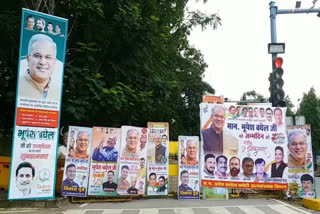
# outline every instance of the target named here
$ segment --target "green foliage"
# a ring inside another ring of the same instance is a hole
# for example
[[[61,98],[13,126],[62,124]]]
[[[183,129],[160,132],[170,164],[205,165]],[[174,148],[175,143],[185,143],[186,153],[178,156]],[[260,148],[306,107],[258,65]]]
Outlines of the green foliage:
[[[199,105],[202,95],[207,92],[214,93],[214,89],[208,84],[202,81],[204,71],[207,66],[200,52],[189,45],[187,37],[194,26],[199,25],[203,28],[209,26],[215,29],[222,22],[216,14],[206,16],[198,12],[189,12],[185,20],[185,7],[188,0],[110,0],[106,1],[94,0],[89,1],[83,0],[68,1],[62,0],[55,0],[54,15],[69,18],[69,26],[61,114],[61,126],[75,125],[88,126],[112,126],[117,127],[124,125],[146,126],[147,121],[170,121],[170,139],[176,139],[179,134],[192,135],[199,135]],[[21,9],[13,6],[3,9],[1,15],[5,23],[11,23],[1,32],[4,39],[0,42],[8,48],[0,51],[3,62],[0,66],[6,66],[0,71],[0,75],[10,79],[5,84],[1,86],[1,99],[5,98],[7,105],[3,106],[2,112],[9,112],[7,116],[11,119],[7,129],[13,125],[13,116],[18,53],[20,16]],[[8,53],[14,53],[9,60]],[[1,122],[2,130],[5,125]],[[1,116],[0,120],[6,120]]]
[[[311,133],[312,139],[313,153],[316,154],[320,151],[320,99],[316,96],[316,92],[314,88],[312,87],[307,94],[305,93],[304,92],[303,97],[296,115],[302,115],[304,116],[306,120],[306,124],[310,124],[311,126]]]
[[[258,93],[254,90],[250,91],[248,91],[243,93],[242,97],[240,99],[241,102],[259,102],[261,103],[268,102],[268,99],[266,98],[262,95]]]

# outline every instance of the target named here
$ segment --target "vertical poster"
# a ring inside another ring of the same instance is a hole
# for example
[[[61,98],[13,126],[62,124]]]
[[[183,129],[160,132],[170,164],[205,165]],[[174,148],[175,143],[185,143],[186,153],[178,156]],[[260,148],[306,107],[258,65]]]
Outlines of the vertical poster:
[[[226,104],[222,105],[216,104],[201,103],[200,106],[202,147],[201,160],[201,184],[205,187],[221,187],[251,189],[265,189],[286,190],[288,187],[287,165],[288,161],[288,148],[286,142],[286,131],[285,120],[286,108],[270,107],[263,105],[243,106],[232,104]]]
[[[148,128],[143,128],[131,126],[121,126],[121,141],[119,165],[118,187],[117,191],[118,195],[145,195],[146,177],[146,154],[145,150],[148,146],[141,148],[141,144],[145,144],[148,140]]]
[[[67,20],[62,18],[49,15],[25,9],[23,8],[21,29],[20,48],[19,57],[16,106],[16,125],[23,126],[32,126],[56,128],[58,127],[61,100],[65,55],[67,37],[65,36],[67,32]]]
[[[296,126],[287,126],[288,138],[289,157],[288,160],[288,178],[289,188],[288,195],[293,198],[298,198],[296,197],[305,198],[315,198],[316,196],[315,187],[314,170],[312,150],[311,133],[310,125],[300,125]]]
[[[92,133],[93,132],[91,152],[91,160],[89,182],[88,191],[88,195],[114,196],[118,195],[117,194],[118,176],[118,160],[120,153],[121,132],[121,128],[103,127],[93,127]]]
[[[147,196],[158,195],[167,195],[168,191],[169,165],[169,124],[166,122],[148,122],[149,135],[148,140],[148,145],[147,162],[148,160],[147,169]]]
[[[179,136],[178,139],[179,144],[178,163],[179,168],[178,173],[179,178],[178,185],[178,200],[200,200],[200,195],[199,168],[200,170],[199,161],[199,136]]]
[[[26,9],[22,9],[20,44],[18,70],[14,132],[12,150],[10,177],[10,182],[9,186],[16,186],[11,182],[17,182],[20,175],[20,180],[25,176],[30,176],[30,173],[24,174],[20,173],[20,167],[32,169],[33,182],[37,183],[32,194],[22,195],[14,190],[9,189],[8,199],[47,199],[54,198],[54,194],[56,167],[56,159],[60,113],[63,76],[66,45],[67,38],[63,35],[67,33],[68,20],[63,18],[58,17]],[[50,138],[43,137],[42,133],[46,131],[50,133]],[[40,144],[51,145],[44,148],[36,146]],[[25,154],[26,158],[18,157],[17,154]],[[57,34],[54,28],[59,28],[60,34]],[[41,178],[41,184],[34,180]],[[35,160],[41,160],[40,163],[34,163]],[[18,137],[22,133],[24,139]],[[48,154],[47,158],[43,159],[45,154]],[[50,179],[45,177],[50,173]],[[32,183],[28,178],[26,183]],[[17,166],[19,170],[15,169]]]
[[[14,136],[14,143],[13,148],[14,154],[11,163],[11,171],[9,191],[9,199],[22,199],[45,198],[49,198],[54,196],[55,176],[55,167],[57,143],[57,129],[36,127],[26,127],[16,126]]]
[[[61,189],[61,196],[68,196],[85,197],[87,193],[88,180],[90,163],[90,153],[92,138],[92,128],[85,127],[69,126],[68,140],[67,151],[67,156],[65,160],[64,172],[62,184]]]

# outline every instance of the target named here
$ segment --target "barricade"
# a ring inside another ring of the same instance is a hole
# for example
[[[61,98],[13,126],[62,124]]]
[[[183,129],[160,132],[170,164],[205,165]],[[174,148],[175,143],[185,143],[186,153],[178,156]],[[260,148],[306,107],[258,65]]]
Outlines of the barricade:
[[[178,141],[170,141],[169,144],[169,197],[176,197],[177,193],[178,185]],[[236,189],[229,189],[230,197],[232,198],[236,197],[247,198],[252,197],[257,198],[261,197],[266,198],[281,198],[285,197],[285,192],[277,190],[258,190]],[[131,200],[135,198],[142,198],[146,197],[145,195],[143,196],[117,196],[113,197],[101,196],[88,196],[85,198],[76,197],[72,197],[72,202],[79,202],[116,201],[126,201]],[[8,189],[10,173],[10,164],[11,158],[6,156],[0,156],[0,188],[1,188],[7,191]],[[65,159],[58,159],[57,163],[56,180],[56,187],[55,191],[57,196],[61,196],[61,188],[63,177],[63,171],[64,167]],[[165,196],[153,196],[156,197],[167,197]],[[202,190],[201,193],[202,196]]]

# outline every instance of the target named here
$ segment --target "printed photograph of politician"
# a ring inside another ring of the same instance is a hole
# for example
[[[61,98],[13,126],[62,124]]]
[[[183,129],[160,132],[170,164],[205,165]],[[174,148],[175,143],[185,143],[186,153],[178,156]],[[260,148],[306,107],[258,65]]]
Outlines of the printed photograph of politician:
[[[288,135],[288,139],[287,137],[289,151],[288,166],[288,173],[289,193],[289,197],[296,198],[296,197],[305,198],[314,198],[315,194],[313,189],[314,179],[314,170],[312,150],[311,133],[311,129],[310,125],[298,125],[296,126],[288,126],[287,129]]]
[[[68,154],[67,153],[67,158],[83,159],[89,159],[89,155],[91,150],[91,136],[92,136],[91,132],[91,128],[77,127],[71,127],[70,125],[68,137],[68,142],[72,144],[68,144],[67,148]]]
[[[87,194],[88,179],[89,177],[90,161],[89,155],[91,150],[92,136],[92,128],[86,127],[73,126],[69,126],[67,151],[68,151],[65,161],[65,166],[64,171],[63,182],[69,185],[65,185],[65,187],[62,187],[62,196],[70,196],[85,197]]]
[[[41,17],[41,18],[36,15],[28,14],[27,12],[27,15],[26,20],[24,26],[26,27],[23,29],[34,32],[39,32],[48,34],[54,36],[60,37],[64,37],[63,31],[65,30],[61,29],[61,24],[53,24],[54,20],[53,22],[52,19],[44,17]]]
[[[146,148],[145,142],[148,142],[148,129],[139,127],[127,126],[121,126],[121,141],[120,150],[119,167],[118,184],[118,188],[117,193],[120,195],[128,195],[145,194],[146,178],[146,164],[147,152],[141,152],[141,137],[143,141],[144,148]]]
[[[284,108],[271,108],[266,105],[254,105],[250,106],[231,104],[226,104],[222,105],[216,104],[200,103],[200,110],[201,124],[202,150],[200,160],[202,162],[200,171],[202,183],[209,186],[210,181],[219,180],[222,182],[250,182],[287,183],[287,179],[288,171],[287,167],[288,159],[288,148],[285,143],[286,136],[284,125],[283,127],[285,110]],[[184,162],[186,157],[185,154],[181,158]],[[273,115],[275,110],[276,116]],[[270,188],[273,188],[271,184]],[[272,121],[271,123],[268,118]]]
[[[167,195],[168,193],[168,178],[164,176],[165,172],[156,174],[155,172],[151,172],[148,176],[147,191],[147,195]]]
[[[42,34],[35,34],[29,39],[28,44],[28,51],[25,59],[20,60],[19,92],[18,93],[19,97],[24,98],[31,98],[39,100],[48,100],[53,101],[60,102],[62,81],[63,66],[62,62],[57,59],[57,46],[53,39],[46,35]]]
[[[55,189],[54,185],[55,179],[57,156],[56,158],[57,146],[57,141],[58,133],[57,129],[51,128],[20,126],[15,126],[14,132],[14,141],[12,151],[14,151],[11,158],[10,176],[9,181],[8,200],[26,199],[53,198]]]
[[[121,129],[121,128],[96,127],[95,127],[93,127],[92,147],[91,151],[92,151],[91,157],[92,161],[103,162],[116,162],[118,161],[120,145]]]
[[[179,150],[178,158],[178,162],[179,166],[178,171],[179,178],[178,189],[178,200],[200,200],[200,186],[199,177],[200,173],[199,172],[199,136],[179,136],[178,139],[179,145],[178,152]]]
[[[145,177],[143,178],[138,176],[135,163],[131,163],[133,164],[120,164],[119,170],[120,170],[119,176],[118,179],[118,189],[117,191],[119,195],[141,195],[145,194]]]
[[[17,107],[52,110],[56,110],[60,109],[60,102],[61,98],[64,68],[63,64],[65,59],[66,45],[66,41],[67,39],[63,34],[67,33],[67,20],[62,18],[39,13],[35,11],[31,11],[27,9],[23,9],[20,41],[19,60],[19,71],[17,85]]]

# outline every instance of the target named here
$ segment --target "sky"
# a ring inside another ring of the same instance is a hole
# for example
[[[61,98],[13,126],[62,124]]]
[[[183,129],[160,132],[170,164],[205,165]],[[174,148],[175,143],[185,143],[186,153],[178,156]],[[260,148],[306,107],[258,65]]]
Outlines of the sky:
[[[190,10],[199,10],[207,14],[214,13],[218,13],[222,21],[222,25],[215,30],[208,28],[203,31],[198,27],[193,30],[189,38],[190,44],[201,51],[208,66],[205,72],[204,81],[208,82],[216,91],[216,95],[222,95],[230,100],[235,101],[240,100],[241,96],[244,92],[254,90],[266,97],[270,97],[268,76],[272,69],[272,61],[267,46],[271,41],[269,0],[210,0],[205,4],[200,0],[197,2],[194,0],[190,0],[187,6]],[[308,14],[283,14],[277,15],[276,20],[277,42],[284,42],[286,46],[285,49],[285,54],[279,54],[283,59],[284,62],[282,67],[284,71],[283,77],[285,94],[290,96],[292,103],[297,107],[300,99],[303,97],[303,93],[307,93],[313,85],[319,97],[320,91],[320,19],[315,12]],[[279,9],[293,9],[295,6],[295,0],[274,0]],[[306,9],[312,7],[312,0],[302,0],[301,8]],[[320,7],[320,1],[315,4],[316,9]]]

